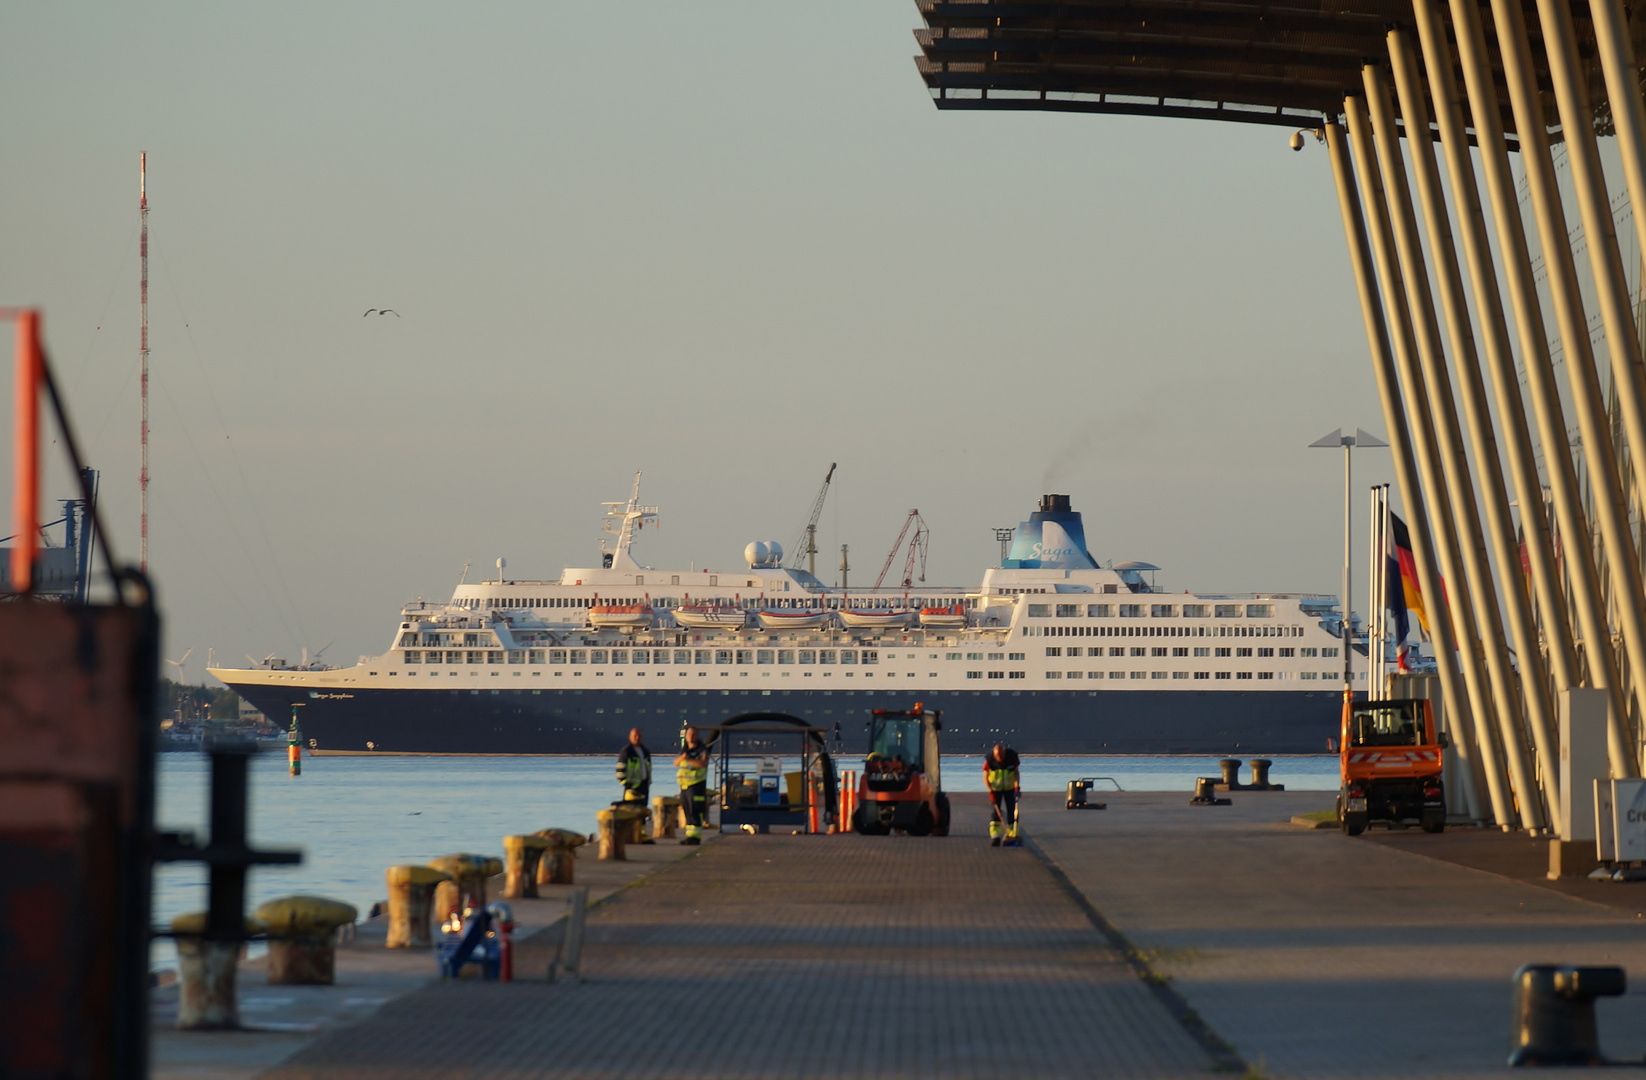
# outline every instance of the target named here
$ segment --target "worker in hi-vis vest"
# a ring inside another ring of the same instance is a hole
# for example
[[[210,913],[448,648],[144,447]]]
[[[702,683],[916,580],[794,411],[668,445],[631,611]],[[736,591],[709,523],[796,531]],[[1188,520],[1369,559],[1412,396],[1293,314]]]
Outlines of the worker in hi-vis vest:
[[[709,747],[701,741],[696,727],[687,727],[685,741],[675,760],[679,790],[680,805],[685,817],[685,836],[679,843],[686,845],[701,845],[702,828],[706,820],[708,795],[706,785],[709,768]]]
[[[651,777],[651,755],[643,744],[641,729],[635,728],[629,732],[628,743],[621,749],[616,762],[616,777],[623,787],[623,802],[638,802],[643,806],[647,804]]]
[[[997,743],[983,761],[983,772],[993,810],[989,826],[991,846],[1001,846],[1004,838],[1005,847],[1020,845],[1017,809],[1020,791],[1019,776],[1020,758],[1014,750]]]

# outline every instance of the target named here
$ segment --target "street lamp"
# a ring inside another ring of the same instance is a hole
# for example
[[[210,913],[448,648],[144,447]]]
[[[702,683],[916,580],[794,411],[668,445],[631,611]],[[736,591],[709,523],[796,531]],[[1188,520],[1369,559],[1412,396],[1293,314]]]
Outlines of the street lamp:
[[[1341,617],[1345,693],[1352,692],[1350,595],[1351,569],[1351,451],[1357,446],[1368,448],[1386,448],[1389,444],[1357,427],[1354,435],[1344,435],[1339,428],[1309,444],[1311,448],[1342,448],[1344,453],[1344,557],[1342,578]]]

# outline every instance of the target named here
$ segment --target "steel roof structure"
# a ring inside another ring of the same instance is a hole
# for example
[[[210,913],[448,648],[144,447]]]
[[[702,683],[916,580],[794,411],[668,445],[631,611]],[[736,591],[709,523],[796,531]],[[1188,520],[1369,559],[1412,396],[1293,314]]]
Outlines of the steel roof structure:
[[[1361,68],[1370,61],[1387,66],[1386,34],[1397,28],[1415,32],[1410,0],[1291,0],[1279,3],[1236,0],[916,0],[926,27],[915,31],[922,52],[916,64],[940,110],[1059,111],[1195,118],[1302,128],[1341,114],[1344,95],[1362,93]],[[1599,129],[1610,130],[1610,116],[1587,3],[1580,0],[1570,6]],[[1548,116],[1558,115],[1548,79],[1535,3],[1525,0],[1527,25]],[[1506,132],[1515,131],[1495,41],[1488,35]],[[1646,17],[1631,12],[1630,28],[1637,56],[1646,56]],[[1489,9],[1482,22],[1492,25]]]

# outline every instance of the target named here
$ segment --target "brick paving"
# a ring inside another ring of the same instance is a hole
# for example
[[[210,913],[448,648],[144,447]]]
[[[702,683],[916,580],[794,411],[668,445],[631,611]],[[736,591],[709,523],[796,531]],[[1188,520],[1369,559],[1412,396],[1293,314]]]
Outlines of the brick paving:
[[[1215,1060],[1093,924],[1064,886],[1027,849],[990,849],[978,800],[957,800],[955,835],[947,838],[731,836],[625,890],[590,913],[584,959],[587,983],[437,984],[387,1004],[371,1019],[322,1039],[267,1076],[271,1080],[350,1080],[650,1077],[1165,1077],[1206,1075]],[[550,945],[540,940],[521,948],[521,976],[541,972]]]
[[[1606,905],[1520,880],[1530,841],[1458,833],[1345,836],[1335,830],[1303,830],[1284,824],[1291,815],[1331,806],[1332,792],[1234,793],[1232,807],[1192,807],[1185,794],[1104,794],[1109,809],[1094,813],[1067,812],[1059,796],[1030,794],[1024,804],[1029,833],[1106,919],[1259,1074],[1283,1080],[1350,1077],[1368,1079],[1516,1076],[1507,1066],[1511,974],[1522,963],[1618,964],[1630,971],[1630,993],[1597,1004],[1602,1048],[1613,1058],[1640,1062],[1646,1051],[1646,924],[1646,884],[1593,886],[1613,901]]]

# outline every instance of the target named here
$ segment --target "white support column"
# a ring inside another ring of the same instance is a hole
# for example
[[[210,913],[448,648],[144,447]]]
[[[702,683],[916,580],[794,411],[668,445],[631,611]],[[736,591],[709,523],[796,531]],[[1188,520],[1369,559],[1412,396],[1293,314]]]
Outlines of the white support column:
[[[1616,463],[1564,215],[1547,148],[1545,119],[1532,66],[1523,13],[1518,0],[1492,0],[1492,7],[1533,207],[1537,219],[1551,295],[1565,351],[1564,359],[1594,499],[1595,514],[1607,555],[1606,561],[1623,623],[1623,637],[1635,678],[1635,695],[1646,716],[1646,612],[1642,612],[1641,585]],[[1590,676],[1611,690],[1619,686],[1613,659],[1609,656],[1598,666],[1592,654],[1609,650],[1612,635],[1599,604],[1584,620],[1585,653],[1590,656]],[[1613,768],[1621,778],[1640,774],[1627,729],[1620,691],[1615,691],[1610,727],[1610,753]],[[1575,180],[1580,143],[1593,148],[1592,138],[1567,128],[1568,148]],[[1615,253],[1615,238],[1608,213],[1600,232],[1587,235],[1591,250],[1609,244]],[[1562,22],[1559,11],[1545,11],[1544,33],[1559,33]],[[1555,56],[1566,52],[1559,42],[1550,42],[1551,72],[1557,64]],[[1602,310],[1611,346],[1616,347],[1613,326]],[[1633,320],[1625,309],[1626,334],[1633,336]],[[1569,11],[1564,15],[1569,48]],[[1632,353],[1637,348],[1631,340],[1623,345]],[[1585,116],[1577,122],[1583,130],[1589,121]],[[1549,6],[1540,0],[1540,12]]]
[[[1391,347],[1390,325],[1409,352],[1410,331],[1398,282],[1398,269],[1385,255],[1393,250],[1385,236],[1374,260],[1355,180],[1355,171],[1342,129],[1333,122],[1323,126],[1332,163],[1348,247],[1360,297],[1363,319],[1394,463],[1396,478],[1402,492],[1419,584],[1431,609],[1430,623],[1447,723],[1468,780],[1481,768],[1465,692],[1456,665],[1456,649],[1426,504]],[[1359,99],[1347,97],[1344,111],[1360,130],[1356,140],[1366,180],[1365,208],[1373,215],[1373,235],[1385,235],[1388,227],[1378,183],[1375,156]],[[1469,815],[1477,821],[1486,816],[1478,794],[1479,784],[1465,782]],[[1395,274],[1387,290],[1392,324],[1387,324],[1375,265]]]
[[[1603,609],[1590,530],[1583,510],[1477,0],[1449,0],[1481,160],[1551,495],[1553,517],[1559,524],[1577,636],[1605,646],[1584,649],[1589,685],[1607,689],[1613,709],[1621,714],[1625,706]],[[1515,93],[1532,85],[1523,27],[1518,48],[1505,48],[1501,56],[1520,133],[1520,151],[1532,189],[1554,189],[1541,101],[1535,94]],[[1567,599],[1557,577],[1534,577],[1559,692],[1583,684],[1572,641],[1551,628],[1568,620]],[[1564,218],[1557,201],[1533,203],[1541,236],[1566,236]],[[1570,259],[1551,270],[1551,292],[1559,319],[1567,290],[1575,288],[1565,271]],[[1533,553],[1531,523],[1544,524],[1542,490],[1533,501],[1521,500],[1521,520]],[[1575,653],[1568,660],[1569,681],[1562,686],[1556,641],[1568,641]],[[1552,537],[1546,541],[1551,574],[1555,573]]]
[[[1418,235],[1398,133],[1381,71],[1368,64],[1362,70],[1383,191],[1396,277],[1383,276],[1404,285],[1411,350],[1403,353],[1397,338],[1396,349],[1420,466],[1424,471],[1424,491],[1434,512],[1432,517],[1463,671],[1496,822],[1507,830],[1516,824],[1505,764],[1508,748],[1497,746],[1494,699],[1504,689],[1495,686],[1481,654],[1493,635],[1482,619],[1489,614],[1476,606],[1483,555],[1467,463],[1464,459],[1424,255]],[[1378,233],[1373,233],[1374,251],[1378,245]]]
[[[1500,574],[1495,589],[1485,550],[1479,548],[1470,563],[1471,597],[1483,630],[1483,649],[1492,683],[1500,736],[1526,829],[1541,829],[1548,823],[1542,806],[1558,806],[1554,731],[1545,670],[1534,627],[1505,487],[1500,454],[1480,366],[1445,196],[1429,130],[1429,118],[1414,51],[1404,31],[1395,30],[1387,36],[1400,105],[1445,318],[1486,519],[1485,527]],[[1473,520],[1459,523],[1459,536],[1480,536],[1480,523],[1472,500],[1465,466],[1463,479],[1453,487],[1453,505]],[[1442,365],[1430,381],[1431,404],[1451,412],[1450,392]],[[1542,790],[1526,756],[1527,738],[1521,722],[1521,704],[1544,768]],[[1510,662],[1497,603],[1501,591],[1519,662],[1519,678]],[[1472,170],[1459,179],[1454,171],[1453,192],[1474,191]],[[1459,199],[1458,214],[1470,245],[1465,199]],[[1450,427],[1456,439],[1456,415],[1440,428]],[[1463,455],[1460,440],[1455,455]]]

